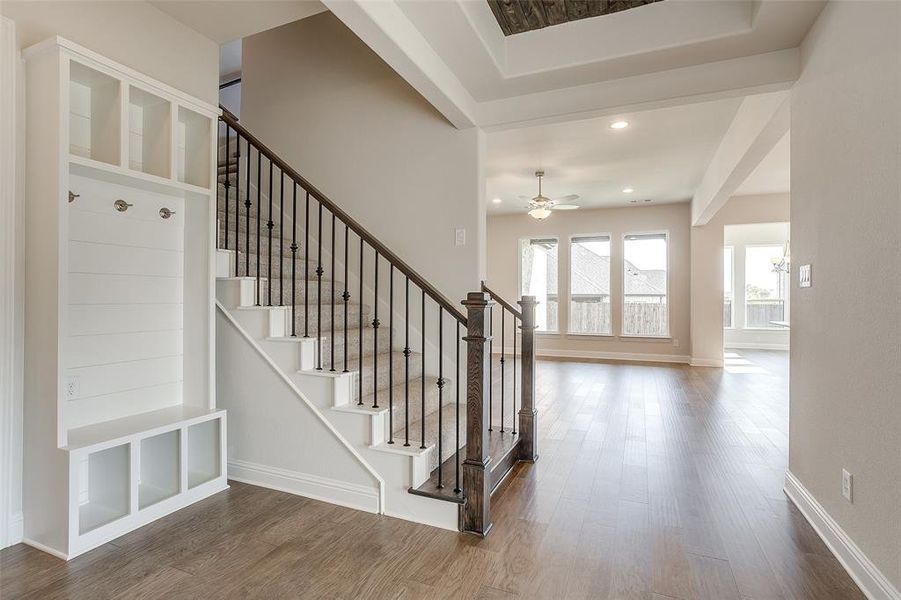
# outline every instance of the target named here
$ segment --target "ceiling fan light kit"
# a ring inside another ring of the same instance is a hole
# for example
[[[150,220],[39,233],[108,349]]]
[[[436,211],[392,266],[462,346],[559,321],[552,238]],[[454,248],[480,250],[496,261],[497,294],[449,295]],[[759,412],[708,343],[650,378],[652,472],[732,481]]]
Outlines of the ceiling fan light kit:
[[[542,195],[542,179],[544,176],[544,170],[537,170],[534,175],[538,178],[538,195],[531,199],[528,206],[529,209],[528,214],[533,218],[540,221],[550,216],[552,210],[573,210],[580,207],[574,204],[557,204],[557,200],[564,200],[568,202],[578,199],[578,195],[570,195],[554,200]]]

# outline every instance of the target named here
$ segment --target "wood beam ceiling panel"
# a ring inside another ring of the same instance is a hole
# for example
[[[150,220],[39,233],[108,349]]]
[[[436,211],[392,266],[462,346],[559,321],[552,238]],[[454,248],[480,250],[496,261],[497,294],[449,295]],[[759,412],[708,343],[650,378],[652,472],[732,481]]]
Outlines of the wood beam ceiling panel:
[[[663,0],[487,0],[493,14],[505,36],[521,33],[576,20],[606,15],[635,8]]]

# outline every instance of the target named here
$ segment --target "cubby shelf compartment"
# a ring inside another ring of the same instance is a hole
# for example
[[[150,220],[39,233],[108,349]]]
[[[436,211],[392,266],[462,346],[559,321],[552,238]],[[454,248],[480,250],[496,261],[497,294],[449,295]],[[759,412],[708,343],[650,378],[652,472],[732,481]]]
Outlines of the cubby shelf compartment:
[[[140,466],[138,486],[138,502],[141,510],[180,493],[180,430],[175,430],[143,439],[140,443]]]
[[[221,476],[220,437],[221,424],[219,420],[211,420],[188,427],[188,455],[187,459],[188,471],[188,487],[193,488]]]
[[[82,460],[79,466],[80,476],[78,519],[79,534],[83,535],[88,532],[127,516],[129,512],[130,500],[130,453],[128,444],[123,444],[88,454]]]
[[[183,107],[179,107],[178,111],[176,157],[178,181],[205,188],[210,187],[210,159],[211,119]]]
[[[71,60],[69,74],[69,150],[71,154],[110,164],[120,164],[120,104],[121,84],[117,79]]]
[[[128,127],[128,165],[130,169],[162,177],[170,177],[171,117],[172,104],[168,101],[134,86],[129,86]]]

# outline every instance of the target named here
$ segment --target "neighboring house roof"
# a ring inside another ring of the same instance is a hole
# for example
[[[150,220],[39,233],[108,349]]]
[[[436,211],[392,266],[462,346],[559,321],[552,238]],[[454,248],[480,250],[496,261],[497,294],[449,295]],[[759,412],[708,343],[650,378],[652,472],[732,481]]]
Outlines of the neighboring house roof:
[[[610,295],[610,256],[599,255],[581,245],[572,244],[572,276],[571,287],[573,295]],[[657,296],[666,294],[666,271],[657,269],[649,270],[642,270],[626,259],[625,264],[624,286],[626,294]],[[550,260],[548,267],[548,286],[552,288],[557,281],[557,260]]]

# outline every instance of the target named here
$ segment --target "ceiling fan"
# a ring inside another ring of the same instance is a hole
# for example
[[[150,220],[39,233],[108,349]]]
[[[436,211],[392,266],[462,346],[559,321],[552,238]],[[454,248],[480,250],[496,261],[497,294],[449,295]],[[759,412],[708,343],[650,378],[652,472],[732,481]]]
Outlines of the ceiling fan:
[[[543,196],[542,191],[542,179],[544,176],[544,170],[537,170],[534,175],[538,178],[538,195],[530,199],[526,196],[518,196],[521,198],[529,200],[527,207],[531,210],[527,214],[539,221],[546,218],[550,215],[552,210],[571,210],[578,209],[580,206],[571,203],[579,198],[579,195],[572,194],[553,199]]]

